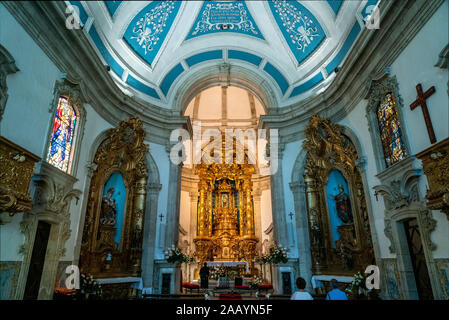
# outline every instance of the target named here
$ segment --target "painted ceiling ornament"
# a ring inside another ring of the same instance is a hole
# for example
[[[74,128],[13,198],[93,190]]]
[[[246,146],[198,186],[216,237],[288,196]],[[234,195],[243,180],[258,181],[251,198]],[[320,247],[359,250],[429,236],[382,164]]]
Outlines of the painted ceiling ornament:
[[[148,51],[152,51],[160,39],[160,35],[166,26],[166,22],[170,14],[174,8],[174,1],[166,1],[168,2],[163,2],[158,6],[146,13],[144,17],[140,18],[134,26],[133,31],[137,35],[130,38],[135,39],[144,50],[146,55]]]
[[[181,1],[152,1],[151,3],[138,13],[130,23],[123,37],[129,46],[143,59],[151,65],[152,64],[168,33],[179,10]]]
[[[187,38],[188,39],[205,34],[218,32],[222,31],[242,33],[264,39],[251,16],[243,0],[230,2],[226,1],[205,1],[201,10]]]
[[[284,37],[299,63],[314,51],[319,45],[325,37],[324,31],[314,16],[304,7],[296,1],[287,1],[270,1],[269,4],[272,12],[275,17],[276,21],[284,36]]]

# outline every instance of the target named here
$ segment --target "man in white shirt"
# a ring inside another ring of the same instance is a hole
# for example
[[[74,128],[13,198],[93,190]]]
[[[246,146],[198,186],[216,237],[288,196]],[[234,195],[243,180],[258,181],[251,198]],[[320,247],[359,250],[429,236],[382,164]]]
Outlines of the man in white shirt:
[[[296,281],[296,285],[298,289],[296,292],[295,291],[291,297],[291,300],[313,300],[313,298],[310,293],[308,293],[305,289],[306,285],[306,281],[301,277],[298,277]]]

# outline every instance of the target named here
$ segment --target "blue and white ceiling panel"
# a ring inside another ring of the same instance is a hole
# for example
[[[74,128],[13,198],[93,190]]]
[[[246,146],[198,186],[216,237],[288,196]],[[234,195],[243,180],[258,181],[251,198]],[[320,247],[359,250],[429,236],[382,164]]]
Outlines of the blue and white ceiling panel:
[[[129,24],[124,34],[123,38],[128,45],[145,61],[151,66],[167,35],[176,17],[181,5],[181,1],[153,1],[137,14]]]
[[[186,40],[205,35],[221,32],[233,32],[247,35],[262,39],[264,38],[251,15],[244,1],[204,1],[201,9],[195,20],[193,25],[186,38]]]
[[[118,8],[122,2],[123,1],[113,0],[111,1],[104,1],[106,7],[111,17],[114,16],[115,13]]]
[[[297,1],[287,1],[269,1],[269,5],[277,24],[296,59],[299,64],[312,54],[326,37],[325,32],[313,14]]]
[[[335,15],[338,15],[338,13],[342,5],[344,0],[327,0],[333,11],[334,11]]]

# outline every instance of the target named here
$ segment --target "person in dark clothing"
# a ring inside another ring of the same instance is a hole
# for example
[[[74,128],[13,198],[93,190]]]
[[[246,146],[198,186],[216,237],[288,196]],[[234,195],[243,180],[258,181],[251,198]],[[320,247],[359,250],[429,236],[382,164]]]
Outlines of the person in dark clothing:
[[[208,287],[209,269],[206,262],[200,270],[201,288],[205,289],[209,288]]]

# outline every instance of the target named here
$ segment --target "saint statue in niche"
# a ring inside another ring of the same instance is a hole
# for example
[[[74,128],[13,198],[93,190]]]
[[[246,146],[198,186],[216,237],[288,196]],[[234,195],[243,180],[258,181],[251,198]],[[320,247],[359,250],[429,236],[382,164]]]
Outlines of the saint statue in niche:
[[[100,223],[103,225],[114,226],[116,222],[116,216],[117,212],[115,200],[112,197],[115,191],[115,189],[113,188],[109,188],[106,195],[104,196],[102,200],[101,213]]]
[[[222,193],[221,202],[221,207],[223,208],[227,208],[228,206],[228,195],[229,194],[225,193],[223,195]]]
[[[345,193],[344,188],[342,184],[338,184],[339,193],[336,195],[329,195],[335,200],[336,204],[337,214],[338,216],[344,224],[349,224],[353,223],[353,216],[352,216],[350,200],[349,195]]]

